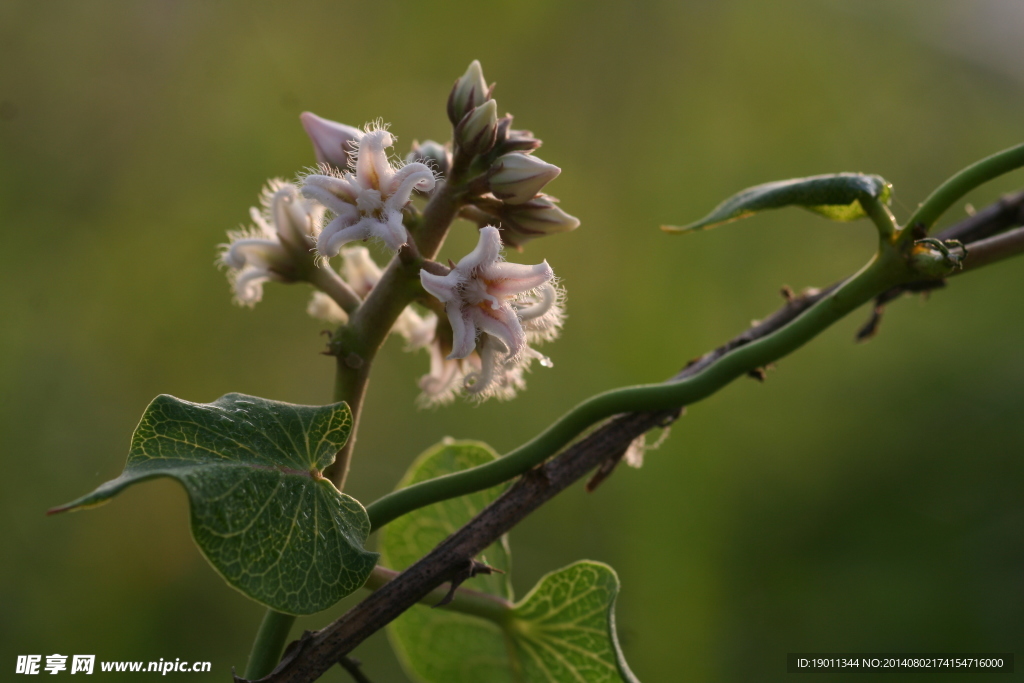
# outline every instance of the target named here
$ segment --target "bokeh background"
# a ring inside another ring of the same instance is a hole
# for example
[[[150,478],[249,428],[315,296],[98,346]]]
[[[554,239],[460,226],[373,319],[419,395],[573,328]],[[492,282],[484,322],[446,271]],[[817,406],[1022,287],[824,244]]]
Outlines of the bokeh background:
[[[549,189],[584,223],[578,231],[530,243],[521,261],[549,260],[568,288],[570,316],[562,339],[546,347],[556,367],[531,374],[528,391],[513,402],[417,411],[412,404],[428,360],[389,340],[373,377],[348,492],[367,502],[390,490],[415,455],[445,435],[486,440],[501,452],[521,443],[579,400],[611,386],[660,380],[781,304],[778,288],[828,284],[860,267],[873,250],[869,224],[835,225],[796,210],[771,213],[718,231],[677,238],[659,233],[658,224],[689,222],[742,187],[774,179],[837,171],[881,173],[895,185],[894,211],[903,219],[931,188],[959,167],[1024,139],[1024,9],[1016,0],[631,2],[521,0],[515,3],[66,1],[0,3],[0,413],[3,553],[0,562],[0,670],[12,675],[16,654],[94,653],[103,660],[210,659],[216,681],[243,665],[262,609],[222,583],[190,543],[185,495],[172,481],[148,482],[95,511],[46,519],[43,513],[119,473],[132,429],[150,399],[161,392],[205,402],[233,390],[305,404],[330,401],[332,360],[322,355],[321,324],[305,316],[306,286],[270,286],[255,311],[237,308],[212,261],[226,230],[242,224],[266,177],[290,176],[314,160],[297,118],[303,109],[355,125],[379,117],[391,122],[403,155],[413,139],[448,139],[444,98],[471,59],[480,58],[501,108],[547,142],[538,155],[564,169]],[[786,680],[785,654],[792,651],[1020,651],[1024,627],[1024,260],[966,275],[925,303],[909,298],[891,306],[877,340],[851,343],[864,309],[779,364],[763,386],[744,379],[690,410],[641,470],[620,470],[593,495],[575,487],[514,530],[515,584],[521,595],[544,573],[584,557],[609,562],[623,581],[617,616],[625,653],[640,680],[722,682]],[[356,651],[374,681],[406,680],[380,634]],[[1024,183],[1018,172],[967,197],[978,208]],[[459,224],[443,255],[458,258],[476,241],[469,224]],[[344,603],[299,624],[317,628],[343,612]]]

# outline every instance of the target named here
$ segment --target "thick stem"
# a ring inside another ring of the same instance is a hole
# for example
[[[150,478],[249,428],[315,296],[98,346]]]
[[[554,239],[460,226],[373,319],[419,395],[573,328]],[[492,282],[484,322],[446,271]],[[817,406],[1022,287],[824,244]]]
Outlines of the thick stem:
[[[344,356],[338,356],[335,377],[334,402],[344,401],[349,405],[353,422],[349,437],[336,456],[334,463],[325,470],[325,476],[331,480],[339,491],[344,490],[358,431],[364,398],[369,379],[370,363],[357,354],[353,353]]]
[[[942,214],[956,202],[969,192],[988,181],[1024,165],[1024,143],[1007,149],[979,161],[960,171],[940,185],[917,209],[906,224],[910,228],[920,227],[928,231]]]
[[[252,680],[260,678],[270,673],[280,660],[288,635],[296,617],[268,609],[264,616],[255,639],[245,671],[245,678]]]

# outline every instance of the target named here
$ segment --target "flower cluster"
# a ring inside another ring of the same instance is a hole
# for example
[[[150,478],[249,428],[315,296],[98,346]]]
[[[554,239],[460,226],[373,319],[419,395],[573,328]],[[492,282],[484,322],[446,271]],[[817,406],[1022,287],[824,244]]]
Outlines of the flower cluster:
[[[414,162],[399,166],[393,165],[385,151],[394,145],[394,138],[382,124],[370,124],[362,131],[319,119],[315,126],[307,123],[306,128],[312,138],[319,158],[329,160],[303,179],[302,194],[326,207],[335,217],[322,228],[315,247],[321,256],[330,257],[337,255],[342,245],[353,241],[378,238],[391,250],[397,250],[408,241],[408,234],[403,222],[403,210],[410,201],[414,190],[429,192],[435,187],[436,179],[433,170],[424,163]],[[349,161],[344,172],[335,168],[345,150],[354,147],[356,151],[348,153]]]
[[[408,351],[426,347],[430,355],[430,372],[420,379],[420,404],[437,405],[463,393],[477,400],[512,397],[525,386],[524,375],[535,360],[547,367],[552,362],[533,347],[558,336],[564,319],[563,294],[547,261],[533,266],[507,263],[502,258],[502,244],[518,248],[531,238],[575,229],[580,222],[557,207],[557,200],[541,192],[561,169],[532,155],[542,143],[529,131],[512,129],[512,115],[501,117],[478,62],[474,61],[452,89],[447,112],[454,129],[450,143],[415,142],[404,163],[388,155],[396,139],[379,121],[358,129],[304,112],[299,118],[313,145],[317,166],[292,185],[275,179],[263,193],[263,210],[252,209],[253,227],[229,233],[230,244],[224,245],[218,261],[227,267],[237,302],[250,306],[261,300],[264,282],[308,282],[317,288],[307,308],[310,315],[334,324],[344,324],[383,276],[366,247],[345,245],[374,238],[394,252],[413,239],[404,223],[417,211],[409,207],[415,192],[432,195],[442,174],[455,191],[450,194],[461,217],[476,222],[480,230],[476,249],[450,268],[429,261],[419,275],[424,290],[438,300],[420,299],[429,312],[420,312],[418,304],[407,305],[390,329],[405,338]],[[340,274],[330,268],[329,259],[341,254]]]
[[[315,241],[315,231],[323,211],[316,203],[303,199],[295,185],[276,179],[270,181],[261,196],[262,209],[251,208],[250,213],[254,225],[249,228],[228,232],[230,243],[222,246],[219,262],[228,268],[228,276],[235,293],[235,299],[239,304],[252,306],[262,299],[264,281],[294,282],[306,278],[310,270],[317,267],[312,252]]]
[[[438,334],[431,346],[431,372],[420,384],[428,402],[445,402],[461,390],[479,399],[491,397],[510,398],[524,386],[523,374],[535,359],[550,367],[551,361],[534,349],[531,344],[552,339],[558,335],[564,318],[561,292],[556,286],[553,272],[546,261],[532,266],[503,262],[501,252],[501,239],[497,228],[488,226],[481,229],[478,245],[446,274],[441,275],[422,270],[420,274],[424,288],[444,304],[451,331],[450,339]]]
[[[340,253],[343,259],[341,270],[342,279],[361,297],[365,298],[382,277],[382,271],[372,258],[368,249],[360,246],[343,248]],[[408,305],[403,311],[393,326],[392,331],[401,335],[406,341],[406,349],[410,351],[426,347],[433,341],[437,324],[437,316],[431,312],[421,315]],[[334,300],[322,292],[314,292],[306,311],[313,317],[334,324],[342,324],[348,321],[348,316]]]

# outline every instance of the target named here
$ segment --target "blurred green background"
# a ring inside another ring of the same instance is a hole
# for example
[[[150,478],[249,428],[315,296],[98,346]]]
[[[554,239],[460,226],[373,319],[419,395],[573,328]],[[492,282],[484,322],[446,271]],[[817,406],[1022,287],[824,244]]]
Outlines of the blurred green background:
[[[895,184],[894,212],[903,219],[933,186],[964,164],[1024,139],[1024,13],[1014,0],[894,2],[787,1],[434,3],[37,2],[5,0],[0,6],[0,374],[4,548],[0,572],[0,669],[10,675],[17,654],[93,653],[103,660],[210,659],[216,681],[243,665],[262,609],[222,583],[190,542],[184,492],[169,480],[145,484],[98,510],[46,519],[43,512],[118,474],[130,435],[149,400],[160,392],[206,402],[232,390],[306,404],[330,401],[332,360],[321,355],[323,325],[305,316],[308,288],[270,285],[255,311],[237,308],[212,260],[225,231],[245,222],[266,177],[291,175],[314,160],[297,118],[303,109],[355,125],[379,117],[391,122],[403,155],[413,139],[448,139],[444,105],[452,81],[478,57],[500,107],[547,142],[538,155],[564,169],[549,189],[584,223],[578,231],[530,243],[520,261],[549,260],[568,288],[570,316],[562,339],[545,347],[556,367],[536,370],[517,401],[418,412],[412,404],[428,359],[390,340],[375,369],[348,492],[367,502],[390,490],[415,455],[444,436],[485,439],[501,452],[519,444],[580,399],[616,385],[661,380],[780,304],[779,286],[825,285],[861,266],[874,246],[869,224],[835,225],[799,211],[776,212],[713,232],[673,238],[657,225],[691,221],[740,188],[769,180],[836,171],[878,172]],[[745,379],[691,409],[641,470],[621,470],[593,495],[575,486],[512,533],[519,594],[546,572],[584,557],[609,562],[624,581],[617,617],[626,656],[641,681],[783,681],[787,651],[1013,651],[1024,639],[1024,259],[958,278],[926,303],[910,298],[891,306],[877,340],[853,345],[862,310],[780,364],[763,386]],[[406,680],[379,633],[356,652],[374,681]],[[967,198],[979,207],[1024,184],[1018,172]],[[443,255],[458,258],[476,241],[470,226],[459,224]],[[340,605],[299,625],[317,628],[344,611]]]

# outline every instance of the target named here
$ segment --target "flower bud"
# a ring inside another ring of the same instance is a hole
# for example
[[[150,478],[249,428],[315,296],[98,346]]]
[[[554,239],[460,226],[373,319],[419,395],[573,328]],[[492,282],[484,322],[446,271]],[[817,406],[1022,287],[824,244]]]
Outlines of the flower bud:
[[[484,103],[489,97],[490,92],[483,75],[479,60],[474,60],[469,66],[464,75],[457,80],[450,94],[447,105],[448,116],[453,126],[458,124],[470,111]]]
[[[446,146],[432,140],[427,140],[422,143],[414,142],[411,151],[406,157],[406,163],[424,163],[443,176],[447,175],[451,165],[451,152]]]
[[[489,181],[489,186],[493,195],[509,204],[521,204],[531,199],[549,182],[559,175],[561,169],[532,156],[519,153],[513,153],[500,156],[492,166]]]
[[[540,195],[520,204],[504,204],[498,212],[501,223],[503,242],[518,248],[526,242],[537,237],[574,230],[581,223],[578,219],[564,212],[558,207],[554,198],[544,195]]]
[[[498,123],[495,146],[496,156],[518,151],[527,152],[535,150],[541,146],[541,141],[533,137],[532,131],[511,129],[513,118],[512,114],[506,114]]]
[[[462,151],[471,155],[485,154],[493,148],[496,139],[497,123],[497,106],[495,101],[491,99],[472,110],[464,116],[456,127],[454,136],[457,144]]]
[[[328,164],[342,170],[347,169],[350,163],[350,154],[356,150],[356,145],[363,135],[362,131],[356,128],[322,118],[310,112],[303,112],[300,116],[300,120],[313,145],[317,163]]]

